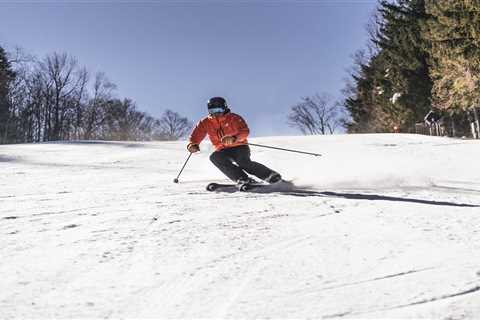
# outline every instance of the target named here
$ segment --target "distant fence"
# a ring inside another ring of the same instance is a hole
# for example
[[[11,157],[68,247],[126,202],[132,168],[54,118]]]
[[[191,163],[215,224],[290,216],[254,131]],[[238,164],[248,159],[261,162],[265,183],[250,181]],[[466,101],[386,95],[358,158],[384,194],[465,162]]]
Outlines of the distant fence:
[[[466,137],[470,137],[474,139],[480,139],[480,108],[476,107],[457,114],[445,115],[438,121],[431,123],[422,122],[415,124],[414,128],[408,130],[417,134],[435,136]]]
[[[429,125],[428,125],[424,123],[416,123],[415,126],[415,131],[413,131],[417,134],[427,135],[436,136],[443,136],[447,135],[446,132],[446,128],[442,125],[437,123]]]

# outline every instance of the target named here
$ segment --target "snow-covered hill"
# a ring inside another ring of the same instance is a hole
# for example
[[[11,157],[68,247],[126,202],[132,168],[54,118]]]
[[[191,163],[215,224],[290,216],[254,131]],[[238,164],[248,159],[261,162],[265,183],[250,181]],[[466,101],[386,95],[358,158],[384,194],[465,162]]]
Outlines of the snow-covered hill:
[[[0,318],[304,318],[367,318],[424,317],[446,319],[480,319],[480,146],[478,142],[409,135],[341,135],[331,136],[257,138],[253,142],[322,153],[322,158],[252,147],[253,159],[272,167],[294,182],[297,188],[282,192],[260,193],[212,193],[204,190],[209,181],[222,181],[223,177],[207,160],[211,147],[202,144],[202,153],[193,155],[177,185],[172,182],[187,156],[184,142],[132,143],[87,142],[0,146]]]

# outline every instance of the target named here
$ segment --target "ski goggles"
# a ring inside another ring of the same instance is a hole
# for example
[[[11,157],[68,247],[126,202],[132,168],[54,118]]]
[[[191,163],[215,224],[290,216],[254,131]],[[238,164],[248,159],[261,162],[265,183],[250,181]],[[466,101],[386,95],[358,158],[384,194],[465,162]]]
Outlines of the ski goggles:
[[[217,107],[215,108],[209,108],[208,110],[209,114],[211,114],[224,113],[225,111],[225,109],[223,108]]]

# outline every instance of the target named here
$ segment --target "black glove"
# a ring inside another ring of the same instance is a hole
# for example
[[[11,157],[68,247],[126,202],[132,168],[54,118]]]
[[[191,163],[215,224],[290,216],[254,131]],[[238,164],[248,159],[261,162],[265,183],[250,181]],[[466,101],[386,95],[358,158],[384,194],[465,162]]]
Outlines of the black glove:
[[[190,143],[189,145],[188,143],[187,150],[191,153],[195,153],[200,151],[199,145],[197,144]]]

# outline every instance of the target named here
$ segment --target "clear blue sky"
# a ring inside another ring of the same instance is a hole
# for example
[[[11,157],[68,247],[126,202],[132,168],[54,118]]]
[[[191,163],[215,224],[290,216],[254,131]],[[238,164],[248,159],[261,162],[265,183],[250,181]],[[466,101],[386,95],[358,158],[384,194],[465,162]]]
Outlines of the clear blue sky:
[[[287,126],[286,119],[289,109],[304,96],[325,92],[338,97],[343,86],[347,68],[352,64],[351,54],[365,47],[367,36],[365,27],[376,5],[376,0],[325,1],[279,0],[235,1],[231,0],[163,1],[59,1],[0,1],[0,44],[8,49],[19,46],[40,58],[51,52],[66,52],[74,56],[92,72],[104,71],[111,81],[117,84],[119,97],[129,97],[136,101],[140,109],[158,118],[166,108],[176,111],[195,122],[206,113],[206,100],[212,96],[225,96],[235,112],[244,116],[251,127],[253,136],[291,134],[297,132]]]

